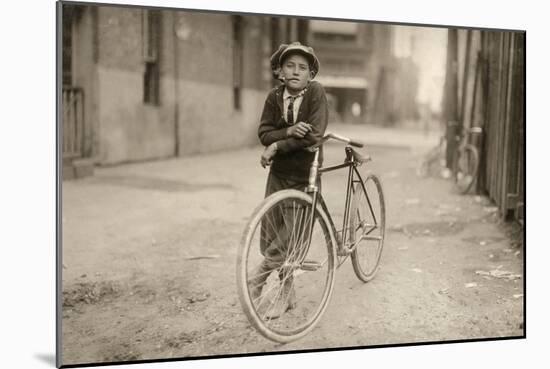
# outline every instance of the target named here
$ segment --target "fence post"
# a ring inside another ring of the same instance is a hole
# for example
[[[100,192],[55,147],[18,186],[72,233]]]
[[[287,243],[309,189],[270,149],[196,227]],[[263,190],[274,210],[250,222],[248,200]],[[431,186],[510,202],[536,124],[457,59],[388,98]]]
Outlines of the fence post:
[[[445,82],[443,114],[446,124],[446,137],[447,141],[446,152],[446,164],[447,168],[452,168],[452,159],[456,146],[456,137],[458,125],[458,79],[458,33],[457,29],[449,29],[448,34],[447,58]]]

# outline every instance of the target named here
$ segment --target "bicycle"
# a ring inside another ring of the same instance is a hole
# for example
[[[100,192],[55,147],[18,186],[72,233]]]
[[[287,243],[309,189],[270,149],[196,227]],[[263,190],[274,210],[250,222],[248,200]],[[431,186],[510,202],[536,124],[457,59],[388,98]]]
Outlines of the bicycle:
[[[445,178],[446,177],[445,173],[446,165],[445,155],[447,142],[446,138],[443,134],[440,139],[437,145],[424,155],[420,164],[417,170],[417,175],[423,178],[440,176]]]
[[[485,71],[487,61],[479,50],[477,57],[475,71],[472,102],[470,113],[471,128],[466,128],[466,132],[462,131],[456,137],[457,147],[453,154],[452,169],[454,182],[460,194],[467,194],[471,189],[477,178],[479,169],[481,144],[483,131],[481,127],[474,123],[476,116],[476,111],[481,116],[485,116],[485,108],[486,92],[484,88],[487,84],[487,74]]]
[[[477,147],[477,140],[474,135],[481,135],[482,131],[481,127],[473,127],[466,130],[466,134],[457,136],[457,140],[459,143],[453,155],[453,180],[460,194],[467,194],[472,187],[478,175],[479,163],[479,153]]]
[[[350,255],[355,274],[363,282],[369,282],[378,272],[385,232],[385,205],[381,182],[376,175],[370,174],[363,180],[358,170],[360,165],[371,160],[369,156],[363,156],[351,147],[364,147],[360,142],[328,132],[310,151],[316,152],[310,170],[308,185],[304,192],[292,189],[282,190],[267,197],[257,206],[244,230],[237,258],[237,283],[240,302],[249,321],[264,337],[282,344],[304,337],[318,323],[328,304],[334,287],[335,272]],[[337,232],[332,218],[318,187],[318,179],[321,174],[345,168],[349,168],[348,172],[342,229]],[[344,163],[323,168],[319,166],[319,147],[330,138],[346,143]],[[276,306],[283,306],[284,310],[278,317],[270,314]],[[259,251],[264,246],[264,255]]]

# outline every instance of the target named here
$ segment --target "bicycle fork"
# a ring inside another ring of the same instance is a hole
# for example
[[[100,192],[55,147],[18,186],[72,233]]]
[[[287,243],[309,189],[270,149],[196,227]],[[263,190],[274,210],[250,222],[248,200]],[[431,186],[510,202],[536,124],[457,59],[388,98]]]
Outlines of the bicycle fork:
[[[309,174],[308,185],[305,190],[305,192],[312,195],[311,215],[309,218],[305,217],[301,219],[299,227],[307,231],[306,240],[303,244],[303,248],[297,261],[299,268],[305,271],[316,271],[324,265],[318,261],[310,260],[305,260],[312,242],[313,229],[316,218],[315,212],[317,205],[319,193],[319,188],[317,184],[317,181],[319,169],[319,148],[316,148],[314,152],[314,159],[311,165]],[[307,208],[305,213],[307,215]]]

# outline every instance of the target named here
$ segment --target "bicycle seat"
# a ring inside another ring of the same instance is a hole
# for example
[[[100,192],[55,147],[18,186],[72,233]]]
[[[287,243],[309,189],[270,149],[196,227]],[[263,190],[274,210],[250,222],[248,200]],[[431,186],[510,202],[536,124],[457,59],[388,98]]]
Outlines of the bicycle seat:
[[[350,147],[352,155],[354,159],[354,161],[361,163],[363,163],[367,162],[371,160],[371,157],[367,155],[365,156],[360,153],[354,149]]]

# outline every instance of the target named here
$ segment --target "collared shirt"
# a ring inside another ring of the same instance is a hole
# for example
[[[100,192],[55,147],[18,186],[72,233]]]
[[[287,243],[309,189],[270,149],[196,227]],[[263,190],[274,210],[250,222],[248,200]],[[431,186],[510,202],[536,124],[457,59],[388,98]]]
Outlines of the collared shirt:
[[[309,170],[315,153],[303,149],[315,144],[323,137],[328,123],[328,104],[323,86],[316,81],[311,81],[307,87],[307,91],[304,95],[301,103],[297,121],[301,120],[312,125],[312,131],[302,139],[287,137],[286,130],[289,126],[283,116],[283,97],[285,86],[281,85],[271,90],[266,99],[262,112],[258,129],[258,136],[262,145],[267,146],[277,142],[277,154],[273,159],[273,163],[270,170],[281,178],[289,179],[307,183],[309,176]],[[321,164],[322,161],[322,146],[318,157]]]
[[[286,122],[287,118],[287,115],[288,107],[290,103],[290,97],[296,97],[294,101],[293,110],[294,123],[293,124],[297,123],[297,120],[299,109],[303,99],[303,96],[307,89],[307,87],[306,87],[297,95],[292,95],[288,92],[286,88],[284,89],[283,96],[283,105],[284,109],[283,116]]]

